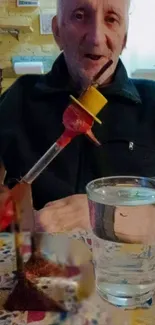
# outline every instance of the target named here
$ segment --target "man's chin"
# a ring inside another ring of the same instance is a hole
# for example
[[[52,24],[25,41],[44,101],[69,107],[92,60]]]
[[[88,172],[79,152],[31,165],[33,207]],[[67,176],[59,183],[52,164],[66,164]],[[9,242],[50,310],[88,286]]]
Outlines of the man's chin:
[[[88,86],[93,83],[94,78],[96,75],[98,71],[99,70],[95,71],[92,73],[88,73],[88,71],[85,72],[85,74],[83,74],[83,83],[84,83]]]
[[[97,65],[92,68],[83,69],[83,74],[86,79],[90,81],[88,82],[92,82],[94,79],[94,78],[104,65],[104,64],[100,65]]]
[[[91,85],[93,82],[94,78],[99,71],[100,71],[101,67],[100,68],[91,70],[81,69],[79,69],[76,80],[77,82],[77,84],[81,85],[81,88],[84,89]]]

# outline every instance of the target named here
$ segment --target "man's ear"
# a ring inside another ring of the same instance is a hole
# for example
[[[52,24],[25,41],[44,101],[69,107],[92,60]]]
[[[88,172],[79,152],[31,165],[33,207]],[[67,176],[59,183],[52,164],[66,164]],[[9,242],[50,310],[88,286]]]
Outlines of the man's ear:
[[[54,38],[56,42],[59,47],[60,50],[64,49],[62,47],[60,35],[59,30],[59,28],[57,16],[54,16],[52,20],[52,30],[54,37]]]
[[[122,52],[126,47],[128,35],[126,32],[124,39],[122,47]]]

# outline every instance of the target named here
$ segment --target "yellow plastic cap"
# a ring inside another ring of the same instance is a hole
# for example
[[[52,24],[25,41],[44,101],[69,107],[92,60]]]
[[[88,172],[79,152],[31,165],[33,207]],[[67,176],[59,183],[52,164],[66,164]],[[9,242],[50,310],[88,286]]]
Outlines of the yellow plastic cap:
[[[78,98],[78,100],[71,96],[72,100],[78,104],[94,118],[97,122],[101,124],[102,123],[96,116],[106,104],[107,102],[107,100],[95,87],[91,86]]]

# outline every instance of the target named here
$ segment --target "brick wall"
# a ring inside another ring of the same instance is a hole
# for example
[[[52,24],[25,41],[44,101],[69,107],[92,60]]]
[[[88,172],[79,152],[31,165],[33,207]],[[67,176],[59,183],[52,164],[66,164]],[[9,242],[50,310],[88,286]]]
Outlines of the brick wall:
[[[53,55],[54,57],[58,55],[59,51],[53,39],[53,35],[40,35],[40,23],[39,14],[40,10],[45,9],[55,9],[56,4],[56,0],[40,0],[40,8],[34,8],[29,7],[25,8],[17,7],[16,0],[0,0],[0,21],[4,21],[11,25],[12,20],[16,19],[18,25],[22,25],[24,21],[26,24],[31,25],[34,31],[29,33],[23,33],[23,32],[19,34],[19,41],[10,35],[4,35],[0,34],[0,69],[6,69],[2,71],[9,71],[12,65],[11,60],[12,56],[20,55],[31,56],[46,56]],[[4,77],[2,83],[2,92],[10,86],[15,80],[16,76],[10,75],[5,76],[4,72]]]

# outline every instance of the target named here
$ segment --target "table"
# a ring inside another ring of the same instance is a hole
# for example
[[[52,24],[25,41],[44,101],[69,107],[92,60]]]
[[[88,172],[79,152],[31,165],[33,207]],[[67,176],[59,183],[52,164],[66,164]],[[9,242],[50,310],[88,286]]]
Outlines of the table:
[[[71,324],[80,325],[155,325],[155,306],[151,301],[147,303],[142,307],[136,310],[129,310],[127,311],[113,306],[104,301],[96,293],[88,300],[83,302],[78,314],[74,314],[70,315],[64,312],[65,313],[23,312],[25,313],[17,312],[9,313],[2,309],[2,304],[3,296],[0,297],[0,325],[59,325],[57,324],[66,325],[73,325]],[[15,268],[15,259],[13,243],[13,237],[5,233],[0,233],[0,288],[5,287],[6,291],[3,292],[4,296],[8,289],[9,289],[13,279],[13,272]],[[91,250],[91,240],[89,234],[83,231],[80,231],[74,234],[69,234],[69,236],[77,238],[85,242]],[[25,256],[29,253],[29,243],[27,234],[25,234],[24,246],[23,249]]]

